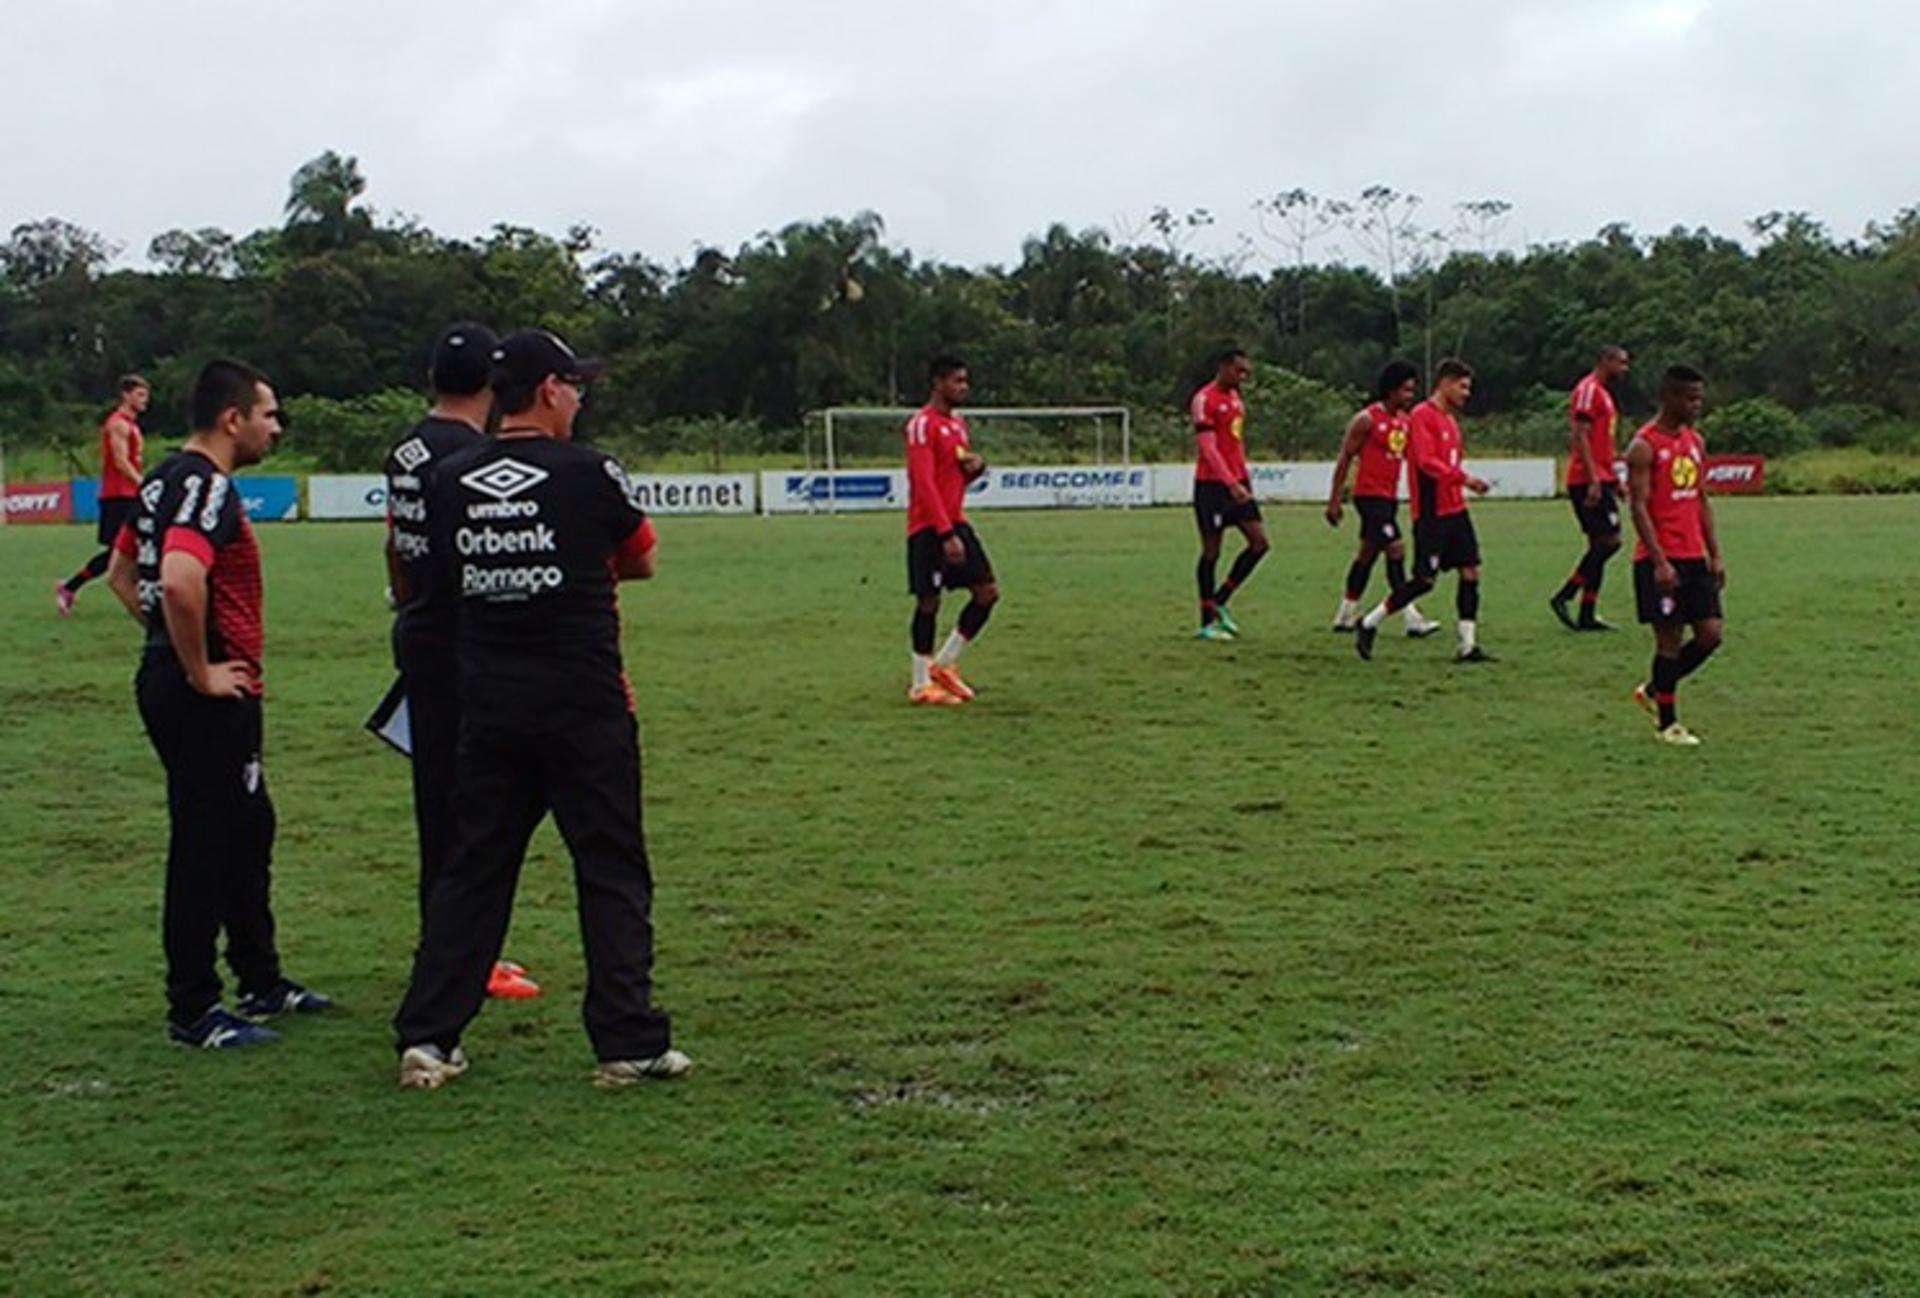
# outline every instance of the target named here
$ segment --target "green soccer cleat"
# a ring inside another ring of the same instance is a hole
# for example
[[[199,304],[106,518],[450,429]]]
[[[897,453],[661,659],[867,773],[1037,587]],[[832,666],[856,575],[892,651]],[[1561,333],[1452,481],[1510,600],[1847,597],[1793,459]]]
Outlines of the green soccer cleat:
[[[1219,605],[1215,611],[1216,622],[1229,636],[1236,637],[1240,631],[1236,621],[1232,617],[1225,605]]]
[[[1231,642],[1235,639],[1234,634],[1218,621],[1203,624],[1194,634],[1195,639],[1210,641]]]

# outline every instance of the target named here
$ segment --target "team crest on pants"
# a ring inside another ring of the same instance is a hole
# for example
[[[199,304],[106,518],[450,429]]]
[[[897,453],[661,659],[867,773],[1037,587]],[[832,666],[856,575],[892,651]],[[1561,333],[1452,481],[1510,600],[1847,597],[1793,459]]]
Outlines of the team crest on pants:
[[[263,777],[263,765],[260,757],[254,757],[245,764],[242,772],[243,784],[248,794],[253,795],[259,792]]]

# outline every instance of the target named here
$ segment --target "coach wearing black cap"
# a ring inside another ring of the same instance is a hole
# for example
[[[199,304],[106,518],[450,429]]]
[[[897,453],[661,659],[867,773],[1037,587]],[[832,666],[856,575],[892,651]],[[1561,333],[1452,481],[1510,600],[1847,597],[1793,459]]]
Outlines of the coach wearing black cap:
[[[550,809],[574,859],[588,976],[584,1015],[602,1087],[679,1076],[692,1062],[670,1044],[668,1018],[651,1006],[651,876],[642,832],[637,731],[620,655],[616,581],[652,575],[654,534],[624,470],[612,457],[570,440],[587,381],[601,370],[544,329],[509,335],[493,353],[491,379],[500,420],[495,438],[452,455],[435,474],[428,506],[433,581],[453,593],[459,608],[456,637],[461,710],[450,852],[430,897],[410,987],[396,1017],[402,1087],[436,1088],[467,1068],[459,1038],[483,1005],[489,969],[499,956],[528,839]]]

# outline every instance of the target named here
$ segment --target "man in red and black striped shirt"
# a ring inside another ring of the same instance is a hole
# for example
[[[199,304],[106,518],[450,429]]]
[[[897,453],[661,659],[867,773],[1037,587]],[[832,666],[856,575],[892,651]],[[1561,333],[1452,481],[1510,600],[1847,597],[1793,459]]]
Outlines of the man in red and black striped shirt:
[[[192,397],[193,430],[183,446],[150,472],[139,488],[137,510],[116,536],[107,577],[112,588],[148,632],[135,687],[141,718],[166,771],[171,828],[163,910],[170,1034],[176,1044],[231,1049],[275,1038],[248,1020],[327,1008],[329,999],[282,976],[270,900],[270,865],[276,820],[263,769],[261,572],[258,547],[231,474],[267,455],[285,423],[273,391],[259,371],[233,361],[213,361],[200,372]],[[225,930],[228,962],[238,982],[237,1016],[222,1007],[215,945]]]

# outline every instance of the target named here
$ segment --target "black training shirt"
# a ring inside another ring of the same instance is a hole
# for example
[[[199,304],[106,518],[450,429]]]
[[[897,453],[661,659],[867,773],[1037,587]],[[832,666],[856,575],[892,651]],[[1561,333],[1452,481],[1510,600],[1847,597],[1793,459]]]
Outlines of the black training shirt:
[[[391,546],[404,576],[407,594],[396,610],[396,630],[402,635],[452,639],[458,602],[453,592],[437,582],[434,566],[430,561],[431,535],[428,513],[431,488],[438,467],[453,454],[482,442],[482,435],[468,423],[428,415],[387,456],[384,467]]]
[[[438,467],[428,505],[435,582],[454,594],[459,604],[457,647],[463,705],[475,720],[537,721],[555,711],[631,706],[620,658],[615,563],[620,555],[650,549],[653,532],[626,472],[612,456],[580,444],[537,437],[496,438],[457,453]]]

